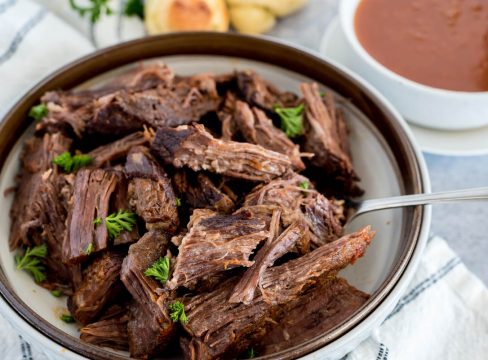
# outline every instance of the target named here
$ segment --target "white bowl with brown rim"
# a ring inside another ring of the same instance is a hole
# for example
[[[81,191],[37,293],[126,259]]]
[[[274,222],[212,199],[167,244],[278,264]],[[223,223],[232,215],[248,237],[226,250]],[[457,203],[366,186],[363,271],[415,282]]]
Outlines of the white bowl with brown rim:
[[[406,194],[430,192],[430,184],[424,161],[406,124],[399,114],[380,93],[346,69],[323,60],[305,51],[275,41],[233,34],[187,33],[151,37],[130,42],[101,50],[62,68],[31,89],[6,115],[0,127],[0,193],[15,185],[22,145],[34,126],[26,114],[45,91],[56,89],[85,88],[97,86],[143,61],[164,61],[178,74],[185,75],[202,72],[222,73],[238,69],[252,69],[282,89],[298,92],[299,84],[304,81],[315,81],[325,90],[331,91],[342,100],[350,133],[351,149],[355,167],[362,180],[361,185],[365,190],[365,199]],[[429,207],[410,207],[366,214],[353,222],[347,232],[369,223],[378,233],[365,256],[341,273],[351,284],[372,295],[370,299],[359,309],[328,332],[281,352],[263,356],[258,359],[292,359],[302,357],[309,359],[336,359],[345,355],[361,342],[389,315],[407,287],[419,263],[429,232],[431,215]],[[7,215],[0,218],[0,312],[26,340],[35,344],[55,359],[129,359],[129,354],[81,342],[76,324],[65,324],[59,318],[59,313],[66,305],[64,299],[55,298],[46,290],[37,286],[25,272],[16,271],[13,255],[8,248],[10,221]],[[3,213],[8,214],[13,198],[10,194],[1,203]]]

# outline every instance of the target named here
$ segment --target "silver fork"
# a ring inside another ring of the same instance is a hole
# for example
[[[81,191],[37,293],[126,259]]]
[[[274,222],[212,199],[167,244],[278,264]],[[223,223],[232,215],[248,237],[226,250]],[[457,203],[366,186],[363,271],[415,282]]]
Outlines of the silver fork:
[[[348,219],[348,223],[352,221],[355,218],[362,214],[374,211],[408,206],[425,205],[472,200],[479,200],[488,199],[488,187],[482,187],[476,188],[441,192],[426,194],[421,194],[407,195],[362,201],[359,205],[356,212]]]

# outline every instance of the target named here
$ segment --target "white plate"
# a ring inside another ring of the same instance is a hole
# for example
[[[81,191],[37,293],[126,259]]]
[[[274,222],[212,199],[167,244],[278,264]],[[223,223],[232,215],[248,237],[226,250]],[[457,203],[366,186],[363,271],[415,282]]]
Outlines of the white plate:
[[[435,154],[455,156],[478,155],[483,155],[488,154],[488,126],[471,130],[455,131],[445,131],[425,128],[409,123],[411,129],[414,134],[419,145],[423,151]],[[340,27],[339,18],[335,18],[326,30],[322,39],[320,50],[320,54],[327,59],[341,64],[349,68],[350,60],[354,55],[350,48]],[[388,93],[383,95],[388,98]]]

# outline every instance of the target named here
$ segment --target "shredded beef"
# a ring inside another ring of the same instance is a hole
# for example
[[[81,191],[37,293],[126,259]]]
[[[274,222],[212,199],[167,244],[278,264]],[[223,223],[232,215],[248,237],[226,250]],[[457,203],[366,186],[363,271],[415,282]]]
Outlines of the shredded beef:
[[[303,256],[267,270],[264,274],[261,281],[261,291],[266,302],[277,304],[283,304],[298,298],[301,293],[311,287],[319,284],[326,274],[337,271],[354,262],[358,258],[363,256],[365,251],[375,234],[368,226],[357,232],[344,236],[338,240],[332,242],[320,247],[309,253]]]
[[[241,101],[237,101],[234,117],[235,121],[240,132],[243,136],[246,142],[259,145],[267,149],[272,150],[287,155],[296,170],[302,170],[306,168],[300,157],[300,153],[298,145],[296,145],[286,136],[284,132],[274,126],[272,122],[263,111],[255,107],[251,109],[247,103]]]
[[[276,323],[286,315],[286,304],[293,304],[313,287],[302,286],[309,283],[326,284],[337,271],[362,255],[373,234],[366,228],[361,231],[337,241],[333,251],[324,251],[330,244],[315,250],[309,254],[285,264],[267,269],[264,274],[262,288],[263,294],[255,297],[249,304],[242,303],[232,303],[228,301],[239,280],[238,276],[223,283],[212,292],[195,296],[187,299],[183,298],[188,323],[183,326],[192,340],[180,342],[188,359],[213,359],[234,358],[254,344],[262,342],[272,330]],[[274,284],[276,293],[272,294],[270,286]],[[285,268],[291,262],[296,266]],[[272,278],[275,282],[270,284]],[[280,294],[281,289],[284,293]]]
[[[73,196],[73,203],[69,211],[67,223],[68,232],[63,243],[63,262],[71,264],[76,264],[87,259],[88,248],[91,247],[94,254],[107,248],[109,244],[109,238],[106,226],[93,224],[96,218],[105,219],[109,214],[111,197],[117,187],[118,179],[117,175],[113,172],[97,169],[81,169],[77,173],[74,185]]]
[[[254,263],[248,259],[253,251],[268,235],[269,221],[267,217],[254,214],[250,211],[241,211],[230,215],[218,214],[209,210],[195,210],[188,226],[188,232],[183,238],[179,247],[179,254],[176,260],[175,268],[172,279],[167,285],[171,288],[176,288],[182,286],[193,289],[198,282],[212,276],[239,266],[249,267]]]
[[[178,171],[173,178],[173,182],[177,191],[190,207],[190,210],[206,208],[220,212],[228,213],[233,211],[235,207],[234,201],[217,187],[208,176],[202,173],[193,174],[185,171]]]
[[[105,306],[118,297],[123,289],[123,285],[120,281],[120,272],[124,255],[117,252],[104,252],[91,263],[83,273],[83,279],[79,287],[68,300],[68,308],[77,321],[83,324],[88,324],[94,321],[100,313],[104,310]]]
[[[268,333],[257,346],[260,355],[272,354],[299,345],[305,341],[313,339],[326,333],[349,317],[356,311],[369,299],[369,295],[353,287],[344,279],[337,277],[331,277],[324,285],[312,288],[296,300],[286,305],[277,323]]]
[[[127,325],[129,318],[128,313],[126,308],[121,308],[113,309],[118,306],[114,306],[98,321],[90,324],[80,329],[80,339],[88,343],[104,347],[110,347],[115,349],[126,350],[128,349],[128,334]]]
[[[53,170],[52,160],[58,155],[69,150],[72,141],[59,133],[53,134],[45,134],[42,138],[34,137],[27,142],[21,159],[22,167],[19,179],[19,182],[10,212],[10,216],[12,220],[9,242],[9,246],[12,251],[17,248],[22,244],[29,246],[37,245],[41,244],[40,235],[42,231],[42,205],[41,190],[46,178],[50,176]]]
[[[181,126],[177,128],[158,128],[152,147],[153,151],[165,161],[179,168],[185,166],[195,171],[204,170],[233,177],[257,181],[269,181],[284,174],[291,169],[291,163],[288,157],[282,154],[265,149],[258,145],[216,139],[199,124],[187,126]]]
[[[347,132],[344,120],[335,107],[334,101],[331,94],[326,94],[326,101],[323,100],[318,87],[317,83],[307,84],[303,83],[301,87],[304,98],[305,109],[304,113],[305,125],[305,133],[304,150],[308,152],[314,153],[314,157],[310,160],[311,165],[325,171],[334,181],[339,183],[345,192],[351,195],[360,195],[362,191],[357,184],[359,178],[353,168],[352,161],[349,152],[349,148],[347,140]]]
[[[140,147],[136,147],[129,153],[125,167],[125,172],[129,180],[128,196],[130,200],[130,205],[135,211],[145,222],[148,229],[162,229],[175,232],[179,225],[179,220],[175,195],[169,178],[163,169],[148,152],[146,148]]]
[[[274,86],[252,71],[241,71],[236,73],[238,87],[240,94],[245,100],[248,103],[253,106],[256,106],[264,110],[271,112],[275,106],[287,107],[295,105],[297,98],[294,94],[287,92],[281,92]]]
[[[248,269],[237,284],[228,302],[242,302],[246,304],[250,304],[254,297],[255,291],[263,275],[267,268],[272,266],[276,260],[292,250],[298,243],[309,241],[302,239],[309,236],[307,225],[299,221],[293,223],[284,231],[278,237],[279,219],[279,214],[276,219],[272,223],[271,227],[274,227],[273,236],[268,237],[266,244],[259,250],[254,260],[254,264]],[[275,213],[280,214],[279,210]]]
[[[352,161],[344,113],[332,93],[320,94],[318,84],[301,84],[302,97],[281,90],[252,71],[236,71],[219,75],[205,74],[178,76],[164,64],[152,61],[83,85],[81,90],[59,89],[45,93],[40,100],[48,111],[35,125],[35,134],[24,144],[14,201],[11,208],[10,250],[18,250],[17,262],[34,246],[46,246],[48,255],[35,258],[31,265],[46,277],[38,285],[68,296],[67,307],[80,328],[80,339],[94,345],[129,351],[131,358],[146,359],[176,356],[178,343],[186,360],[241,359],[245,351],[253,347],[260,356],[283,351],[328,332],[335,326],[351,317],[369,297],[337,276],[338,272],[364,254],[375,233],[368,228],[343,236],[343,227],[354,196],[362,194]],[[302,106],[300,135],[291,139],[278,127],[286,124],[276,107],[289,108]],[[65,152],[89,155],[91,163],[78,162],[71,170],[52,163],[55,157]]]
[[[99,147],[90,152],[88,155],[92,157],[93,160],[92,165],[96,167],[102,167],[108,165],[112,162],[126,157],[130,150],[132,148],[136,146],[145,145],[148,141],[146,137],[143,132],[136,132],[116,141]]]
[[[129,346],[131,355],[136,358],[152,356],[167,345],[173,338],[175,334],[175,327],[167,312],[167,306],[173,294],[162,289],[163,285],[154,279],[143,274],[152,264],[167,253],[170,237],[168,233],[158,230],[154,230],[147,233],[136,243],[130,246],[128,255],[124,260],[121,271],[121,280],[134,299],[134,303],[131,306],[129,325]]]

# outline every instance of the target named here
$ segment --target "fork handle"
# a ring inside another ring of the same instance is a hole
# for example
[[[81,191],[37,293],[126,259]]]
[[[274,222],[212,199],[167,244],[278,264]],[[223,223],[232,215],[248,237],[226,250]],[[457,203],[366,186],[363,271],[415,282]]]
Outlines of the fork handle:
[[[373,211],[387,209],[409,206],[425,205],[472,200],[479,200],[488,199],[488,187],[480,187],[478,188],[474,188],[450,191],[440,192],[425,194],[417,194],[400,196],[378,199],[364,200],[359,206],[354,216],[355,217],[361,214]]]

